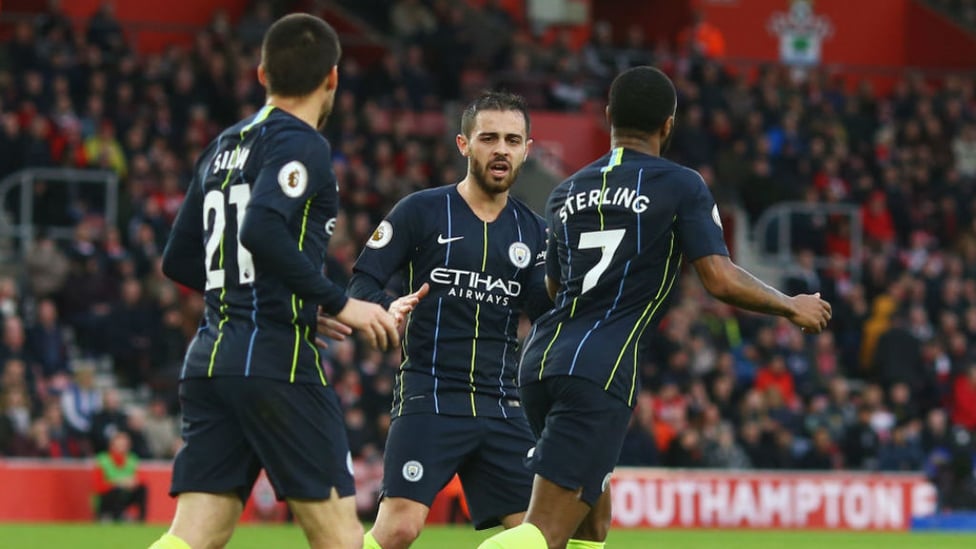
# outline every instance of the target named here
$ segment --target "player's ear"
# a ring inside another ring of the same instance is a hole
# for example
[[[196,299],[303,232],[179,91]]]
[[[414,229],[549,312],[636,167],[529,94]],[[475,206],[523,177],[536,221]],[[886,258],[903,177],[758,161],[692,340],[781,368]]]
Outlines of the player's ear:
[[[524,155],[522,161],[523,159],[523,163],[527,158],[534,142],[533,139],[529,138],[526,142],[526,146]]]
[[[263,87],[267,88],[267,75],[263,63],[258,65],[257,70],[257,74],[259,82]]]
[[[468,158],[468,141],[465,135],[459,133],[456,136],[456,144],[461,155]]]
[[[325,83],[326,91],[332,91],[336,89],[338,85],[338,66],[333,66],[331,70],[326,77]]]
[[[674,128],[675,120],[674,114],[667,119],[662,127],[662,133],[660,137],[663,139],[667,139],[671,134]]]
[[[605,108],[605,116],[608,127],[612,127],[612,124],[609,106],[608,104]]]

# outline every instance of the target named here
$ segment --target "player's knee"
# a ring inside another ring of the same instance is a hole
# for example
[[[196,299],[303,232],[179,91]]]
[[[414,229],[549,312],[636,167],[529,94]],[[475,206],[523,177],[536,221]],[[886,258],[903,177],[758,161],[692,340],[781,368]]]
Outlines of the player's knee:
[[[233,533],[233,528],[226,528],[215,532],[209,539],[209,543],[204,546],[210,549],[223,549],[229,542]]]
[[[605,541],[610,529],[611,523],[610,517],[604,517],[590,517],[581,524],[573,538],[581,540],[601,542]]]
[[[404,518],[400,518],[394,522],[389,529],[388,535],[391,539],[391,546],[395,548],[404,547],[409,547],[420,535],[423,524],[416,521]]]
[[[565,548],[571,537],[563,532],[549,532],[543,531],[543,534],[546,540],[547,545],[549,549],[561,549]]]

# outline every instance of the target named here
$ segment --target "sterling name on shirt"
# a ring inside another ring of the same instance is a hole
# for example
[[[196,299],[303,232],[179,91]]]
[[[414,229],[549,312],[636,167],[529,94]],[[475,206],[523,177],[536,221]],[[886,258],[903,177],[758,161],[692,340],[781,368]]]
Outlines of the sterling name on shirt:
[[[584,210],[601,206],[614,206],[629,209],[638,214],[643,213],[648,207],[650,201],[649,197],[643,194],[638,194],[636,190],[624,187],[614,187],[616,188],[595,189],[574,194],[567,197],[563,206],[558,212],[561,221],[566,222],[569,215],[572,215]]]
[[[521,290],[521,285],[518,281],[504,280],[482,272],[475,272],[444,267],[439,267],[432,270],[430,276],[431,281],[437,284],[452,286],[447,295],[505,306],[508,306],[510,298],[519,297]]]

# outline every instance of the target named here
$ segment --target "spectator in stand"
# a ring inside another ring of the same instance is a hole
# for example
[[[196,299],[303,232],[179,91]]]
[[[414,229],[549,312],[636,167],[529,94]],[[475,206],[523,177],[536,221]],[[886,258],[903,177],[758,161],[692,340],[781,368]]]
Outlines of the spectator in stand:
[[[900,424],[893,429],[890,440],[883,443],[879,451],[879,469],[883,471],[917,471],[922,467],[923,461],[922,450],[917,435],[918,428],[910,424]]]
[[[102,393],[95,385],[95,365],[85,361],[77,361],[74,366],[74,378],[61,393],[60,398],[61,407],[67,424],[72,434],[90,441],[92,434],[92,422],[102,405]]]
[[[48,235],[41,234],[30,249],[25,260],[26,270],[30,291],[33,296],[39,299],[54,297],[60,293],[64,287],[70,265],[67,258]]]
[[[89,43],[99,47],[104,53],[120,53],[124,47],[124,37],[122,27],[119,22],[115,19],[113,2],[104,1],[89,21],[86,37]]]
[[[893,218],[887,204],[887,197],[883,191],[878,190],[871,193],[867,202],[861,209],[861,220],[865,236],[886,249],[890,249],[894,242],[896,236]]]
[[[761,368],[757,374],[754,387],[759,392],[764,393],[771,389],[776,391],[783,402],[789,405],[793,405],[796,401],[796,394],[793,376],[787,368],[786,363],[782,355],[775,355],[769,360],[765,366]]]
[[[102,521],[121,522],[128,508],[135,506],[137,513],[136,517],[139,522],[145,522],[147,509],[147,489],[145,481],[139,469],[139,457],[131,452],[129,435],[123,430],[112,435],[108,450],[96,454],[95,489],[97,500],[97,518]]]
[[[953,384],[952,398],[950,406],[952,424],[962,427],[972,432],[976,432],[976,363],[969,366],[955,377]]]
[[[152,311],[144,299],[141,282],[133,277],[122,282],[120,301],[113,306],[108,318],[107,329],[110,335],[110,350],[114,363],[116,372],[123,384],[129,387],[137,387],[147,382],[150,376],[150,354],[154,319]]]
[[[800,460],[798,465],[801,469],[816,470],[830,470],[839,468],[840,462],[839,454],[829,431],[825,428],[819,428],[813,434],[812,441],[812,445],[803,456]]]
[[[436,29],[436,20],[432,12],[419,0],[398,0],[393,6],[390,12],[390,18],[395,36],[405,42],[424,42]]]
[[[125,429],[127,420],[122,408],[121,397],[117,389],[111,388],[104,391],[101,409],[96,412],[92,420],[91,437],[92,446],[95,452],[101,452],[107,449],[113,434]]]
[[[655,438],[654,414],[647,393],[642,392],[638,399],[638,404],[632,417],[626,433],[618,464],[628,466],[655,466],[660,463],[659,446]],[[665,445],[670,444],[670,439]]]
[[[179,437],[179,426],[176,418],[169,414],[168,406],[166,400],[159,396],[152,398],[149,408],[149,413],[145,421],[144,434],[152,458],[159,459],[172,459],[182,442]]]
[[[708,59],[718,59],[725,55],[726,47],[724,35],[717,27],[706,20],[703,12],[697,10],[693,16],[693,22],[690,27],[682,31],[679,37],[679,43],[685,47],[691,55]]]
[[[41,376],[49,388],[55,392],[59,392],[67,386],[70,376],[68,369],[68,351],[62,327],[58,321],[57,307],[52,299],[43,299],[38,303],[36,323],[28,330],[27,339],[31,355],[37,357]]]
[[[880,449],[880,439],[871,425],[873,409],[863,404],[859,409],[856,421],[846,432],[843,447],[846,468],[850,469],[871,470],[876,468],[878,456]]]
[[[2,415],[0,415],[0,455],[13,456],[21,455],[21,450],[27,446],[31,435],[32,415],[30,401],[26,389],[22,386],[7,383],[3,385],[3,390],[0,394],[2,398]]]
[[[706,467],[721,469],[749,469],[752,465],[750,458],[743,449],[736,441],[733,429],[728,425],[723,425],[719,430],[716,439],[707,441],[704,452],[704,463]]]
[[[133,405],[128,407],[125,414],[126,422],[124,430],[130,437],[130,447],[132,452],[138,457],[142,459],[149,459],[153,457],[148,442],[145,429],[146,429],[147,411],[142,407],[138,405]]]

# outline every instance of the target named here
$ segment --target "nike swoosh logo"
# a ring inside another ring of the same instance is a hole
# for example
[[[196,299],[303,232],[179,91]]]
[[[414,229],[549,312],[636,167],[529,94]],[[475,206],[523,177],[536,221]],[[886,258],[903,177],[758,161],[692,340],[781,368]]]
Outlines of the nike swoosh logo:
[[[438,235],[438,239],[437,240],[438,244],[444,244],[456,241],[464,238],[464,236],[459,236],[450,238],[446,238],[442,235]]]

